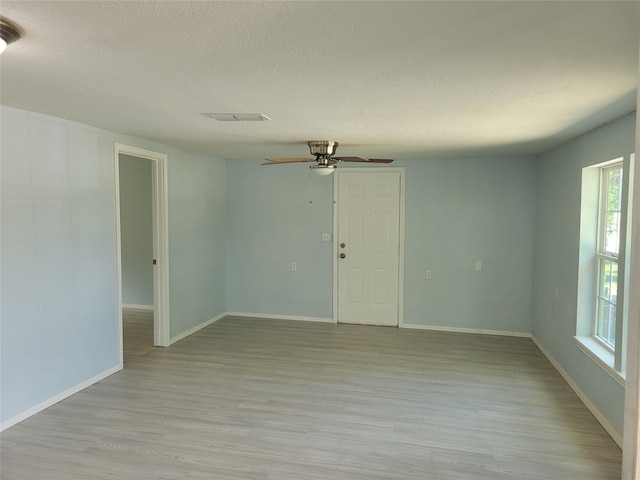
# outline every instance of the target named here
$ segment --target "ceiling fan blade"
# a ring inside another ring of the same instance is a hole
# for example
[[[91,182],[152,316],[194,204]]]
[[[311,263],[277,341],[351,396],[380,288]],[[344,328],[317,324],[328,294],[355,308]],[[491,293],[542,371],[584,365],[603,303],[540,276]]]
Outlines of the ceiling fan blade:
[[[346,162],[355,162],[378,163],[389,163],[393,162],[393,159],[376,159],[372,158],[354,157],[332,157],[334,160]]]
[[[265,158],[266,162],[261,165],[271,165],[278,164],[293,163],[312,162],[316,159],[304,158]]]

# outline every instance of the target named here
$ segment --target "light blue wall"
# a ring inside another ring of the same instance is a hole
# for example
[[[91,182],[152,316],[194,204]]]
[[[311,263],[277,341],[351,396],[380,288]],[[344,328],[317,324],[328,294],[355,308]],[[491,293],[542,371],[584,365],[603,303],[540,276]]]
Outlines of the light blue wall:
[[[224,312],[225,252],[225,161],[35,113],[1,106],[1,227],[0,250],[1,271],[0,340],[1,422],[6,422],[78,385],[119,366],[116,239],[114,142],[166,153],[169,159],[169,227],[171,334],[175,336]]]
[[[533,230],[535,218],[535,192],[536,176],[535,159],[528,157],[511,158],[423,160],[393,163],[406,168],[406,233],[404,321],[409,324],[524,332],[531,332],[532,309]],[[258,161],[231,161],[227,163],[228,213],[228,245],[227,305],[228,311],[331,318],[332,314],[332,244],[321,242],[321,233],[333,231],[333,178],[314,176],[306,165],[260,166]],[[483,271],[474,271],[475,260],[483,260]],[[426,268],[432,269],[433,279],[425,280]],[[293,260],[299,265],[296,273],[289,270]]]
[[[313,175],[307,165],[261,166],[259,161],[227,161],[227,236],[228,242],[227,311],[235,312],[327,318],[332,316],[332,242],[321,242],[321,234],[333,230],[333,178]],[[297,262],[297,271],[291,272],[291,262]]]
[[[447,159],[396,163],[406,166],[406,217],[404,322],[410,324],[530,333],[532,325],[532,281],[536,186],[536,162],[534,157],[515,157],[509,158]],[[482,271],[474,271],[476,260],[482,260]],[[425,269],[432,270],[432,280],[425,279]]]
[[[3,422],[119,364],[116,281],[117,277],[113,146],[108,134],[96,129],[45,116],[3,107],[1,111],[1,263],[1,413]]]
[[[123,304],[149,306],[154,306],[153,277],[152,185],[152,160],[120,154],[119,162],[120,214],[122,297]]]
[[[533,333],[538,340],[617,431],[621,436],[623,428],[624,389],[580,350],[576,346],[573,337],[576,333],[580,215],[582,168],[632,153],[635,148],[635,112],[573,140],[540,156],[538,172],[538,191],[535,245],[534,292],[534,316]],[[559,299],[554,298],[556,285],[559,289]]]
[[[187,154],[183,152],[172,152],[169,148],[169,227],[171,336],[174,337],[199,325],[225,312],[226,242],[226,210],[225,162],[200,154]]]

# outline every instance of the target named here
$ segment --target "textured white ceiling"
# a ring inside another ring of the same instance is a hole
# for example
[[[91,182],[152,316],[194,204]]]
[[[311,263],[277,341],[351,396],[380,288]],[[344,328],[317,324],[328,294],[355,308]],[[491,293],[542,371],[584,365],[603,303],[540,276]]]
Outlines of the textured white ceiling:
[[[2,104],[37,111],[226,158],[254,158],[307,155],[307,139],[339,140],[339,154],[397,158],[536,153],[635,109],[639,52],[640,2],[424,1],[420,2],[316,1],[282,2],[146,1],[1,1],[0,13],[25,29],[25,37],[8,48],[0,58],[0,98]],[[219,122],[205,116],[204,112],[262,113],[273,119],[269,122]]]

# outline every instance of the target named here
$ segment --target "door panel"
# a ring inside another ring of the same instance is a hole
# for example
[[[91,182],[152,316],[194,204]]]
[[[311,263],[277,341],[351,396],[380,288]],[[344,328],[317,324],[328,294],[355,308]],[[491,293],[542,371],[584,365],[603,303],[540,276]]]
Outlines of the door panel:
[[[337,321],[343,323],[351,323],[385,325],[398,325],[399,313],[400,205],[400,172],[358,172],[340,172],[338,176],[337,215],[338,254],[344,254],[344,258],[338,258],[337,291]]]

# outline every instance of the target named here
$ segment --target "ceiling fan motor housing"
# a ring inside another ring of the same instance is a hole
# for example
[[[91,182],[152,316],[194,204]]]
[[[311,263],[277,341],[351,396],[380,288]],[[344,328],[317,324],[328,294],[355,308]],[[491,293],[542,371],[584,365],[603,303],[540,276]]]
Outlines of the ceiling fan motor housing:
[[[339,143],[335,141],[330,141],[322,140],[324,141],[315,140],[308,142],[311,154],[317,157],[326,157],[334,155]]]

